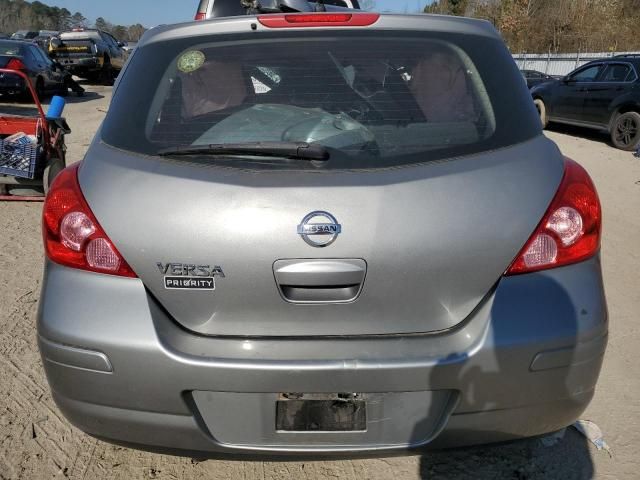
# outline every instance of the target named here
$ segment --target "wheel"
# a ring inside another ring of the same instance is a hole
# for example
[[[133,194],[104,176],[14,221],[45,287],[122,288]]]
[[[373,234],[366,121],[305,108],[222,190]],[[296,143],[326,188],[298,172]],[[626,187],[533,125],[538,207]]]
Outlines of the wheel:
[[[640,147],[640,114],[632,111],[633,112],[627,112],[619,115],[613,120],[611,130],[611,139],[614,146],[619,149],[627,151],[632,151],[639,147]]]
[[[536,98],[538,99],[534,99],[534,105],[535,105],[539,115],[542,126],[543,129],[547,127],[548,122],[545,103],[542,99]]]
[[[52,183],[55,178],[66,166],[63,159],[55,157],[50,159],[50,160],[45,168],[43,175],[43,182],[44,190],[45,194],[47,194]]]
[[[56,95],[57,94],[58,96],[67,97],[68,95],[68,87],[65,81],[63,84],[58,87]]]
[[[45,91],[44,82],[41,77],[37,77],[35,84],[33,84],[33,87],[37,96],[38,100],[42,101],[45,96]],[[33,96],[30,89],[25,84],[25,88],[23,92],[18,95],[18,101],[33,104],[34,100]]]
[[[40,101],[44,100],[45,96],[45,91],[44,80],[40,77],[38,77],[35,87],[36,94],[38,98]]]
[[[109,58],[105,57],[103,66],[101,74],[101,79],[103,84],[107,86],[113,85],[115,77],[113,68]]]

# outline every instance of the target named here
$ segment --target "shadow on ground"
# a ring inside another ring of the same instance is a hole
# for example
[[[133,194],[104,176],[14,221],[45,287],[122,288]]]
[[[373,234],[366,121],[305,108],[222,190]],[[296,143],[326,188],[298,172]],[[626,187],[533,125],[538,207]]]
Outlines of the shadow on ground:
[[[604,143],[612,148],[615,148],[611,142],[610,137],[608,133],[589,128],[579,127],[570,125],[555,123],[551,123],[547,126],[547,130],[554,132],[588,140]]]
[[[551,446],[545,446],[541,439],[531,439],[496,445],[434,452],[423,455],[420,460],[420,478],[424,480],[443,479],[493,479],[536,480],[540,479],[585,480],[594,478],[594,468],[587,440],[573,428],[568,428],[565,432],[564,437]]]
[[[490,322],[483,345],[474,355],[442,363],[431,370],[429,385],[435,390],[447,389],[459,393],[455,409],[441,433],[437,435],[433,443],[434,447],[465,444],[486,446],[423,453],[420,463],[421,479],[511,479],[522,480],[545,479],[592,479],[595,473],[587,439],[573,428],[562,429],[580,417],[591,398],[595,372],[599,371],[601,360],[597,356],[585,362],[576,362],[577,350],[587,330],[601,321],[596,307],[592,307],[556,277],[543,274],[505,280],[496,289],[489,316]],[[415,442],[425,438],[425,432],[437,432],[437,423],[443,414],[442,408],[432,402],[424,419],[416,424],[411,439]],[[562,361],[532,370],[532,361],[541,352],[560,349],[566,356]],[[514,441],[509,440],[542,434],[546,437]],[[546,434],[559,430],[563,433],[562,437]],[[507,442],[499,444],[486,444],[489,442]]]
[[[0,96],[0,113],[7,115],[32,116],[39,115],[36,107],[32,100],[25,100],[14,97],[4,96]],[[82,97],[70,92],[65,98],[65,102],[68,104],[73,104],[82,103],[104,98],[104,96],[99,93],[91,91],[86,91]],[[51,97],[47,97],[41,102],[45,113],[51,100]]]

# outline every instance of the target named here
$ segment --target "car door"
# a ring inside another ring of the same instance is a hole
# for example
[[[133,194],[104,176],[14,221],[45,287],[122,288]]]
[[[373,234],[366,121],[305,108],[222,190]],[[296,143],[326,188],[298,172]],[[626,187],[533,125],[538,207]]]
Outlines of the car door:
[[[114,68],[118,70],[122,69],[124,62],[124,57],[122,49],[119,46],[116,40],[110,35],[104,32],[101,32],[101,35],[105,43],[110,55],[111,64]]]
[[[27,66],[33,76],[31,77],[34,87],[36,86],[37,78],[39,77],[43,79],[43,81],[46,89],[51,82],[51,78],[45,64],[43,59],[38,54],[38,48],[34,45],[28,44],[25,49],[24,57],[27,62]]]
[[[43,73],[45,71],[46,76],[43,75],[45,79],[45,87],[48,89],[56,89],[64,83],[64,73],[58,69],[47,55],[38,46],[32,49],[35,56],[40,61],[44,67]]]
[[[606,125],[609,121],[610,111],[610,105],[614,102],[617,97],[623,95],[631,89],[634,81],[638,78],[635,70],[631,64],[623,62],[613,62],[608,64],[596,81],[591,84],[588,89],[588,94],[585,98],[583,117],[585,121]]]
[[[599,63],[595,64],[589,64],[575,71],[564,78],[555,85],[553,99],[553,107],[550,115],[555,118],[570,120],[581,121],[584,107],[584,102],[588,89],[595,81],[603,70],[603,64]]]

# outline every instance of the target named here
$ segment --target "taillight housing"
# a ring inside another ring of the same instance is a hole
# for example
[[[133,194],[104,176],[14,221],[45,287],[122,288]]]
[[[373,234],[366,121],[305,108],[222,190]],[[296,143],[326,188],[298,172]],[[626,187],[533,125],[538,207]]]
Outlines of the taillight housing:
[[[541,222],[505,274],[514,275],[563,266],[579,262],[591,257],[597,253],[600,247],[602,216],[600,203],[596,189],[586,170],[573,160],[565,159],[565,170],[563,178],[556,194]]]
[[[206,19],[206,13],[202,12],[197,12],[194,19],[197,21],[201,21]]]
[[[20,59],[16,58],[11,58],[7,63],[5,67],[6,69],[17,70],[26,70],[26,66],[25,65]]]
[[[348,26],[348,27],[369,26],[377,22],[380,18],[380,14],[374,13],[297,13],[293,14],[271,14],[258,16],[258,21],[264,26],[271,28],[315,27]]]
[[[46,254],[51,261],[69,267],[94,272],[132,278],[138,277],[118,251],[98,222],[89,207],[81,191],[77,177],[79,164],[75,164],[60,172],[56,177],[48,193],[43,210],[43,237]]]

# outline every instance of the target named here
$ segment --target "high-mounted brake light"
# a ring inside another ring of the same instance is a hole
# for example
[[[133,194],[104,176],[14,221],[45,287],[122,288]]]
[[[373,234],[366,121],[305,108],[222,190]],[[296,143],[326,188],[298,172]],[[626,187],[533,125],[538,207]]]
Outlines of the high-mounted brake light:
[[[278,14],[262,15],[258,17],[258,21],[263,25],[270,28],[316,27],[339,26],[347,26],[351,27],[358,26],[369,26],[378,21],[380,15],[376,13],[313,13],[309,14],[306,13],[302,14]]]
[[[126,277],[136,278],[137,276],[123,258],[106,234],[91,211],[81,191],[77,177],[79,163],[65,169],[55,178],[44,204],[43,215],[43,235],[46,254],[50,260],[65,266],[95,272]]]
[[[16,58],[11,58],[8,62],[5,67],[6,69],[17,70],[26,70],[26,66],[25,65],[20,59]]]
[[[195,20],[197,21],[201,21],[206,19],[206,13],[200,12],[195,15]]]
[[[565,173],[556,195],[539,225],[507,271],[507,275],[527,273],[577,263],[595,255],[599,251],[601,234],[601,207],[595,186],[585,169],[571,159],[565,159]]]

